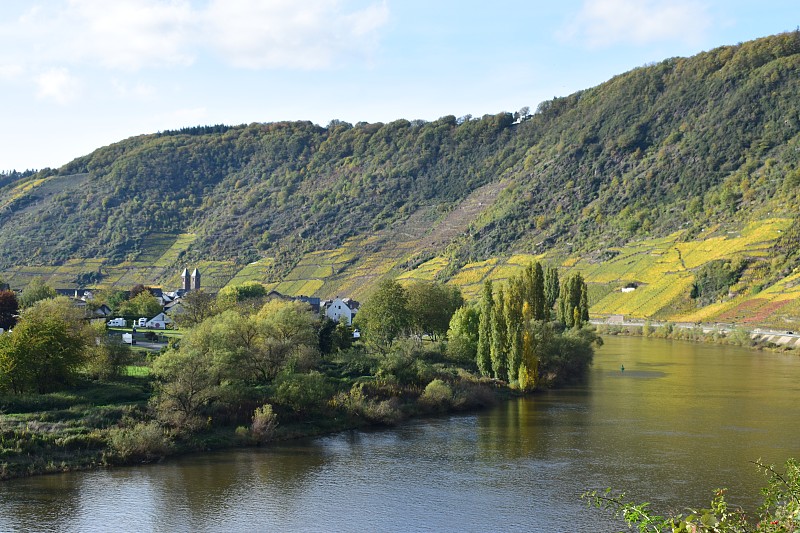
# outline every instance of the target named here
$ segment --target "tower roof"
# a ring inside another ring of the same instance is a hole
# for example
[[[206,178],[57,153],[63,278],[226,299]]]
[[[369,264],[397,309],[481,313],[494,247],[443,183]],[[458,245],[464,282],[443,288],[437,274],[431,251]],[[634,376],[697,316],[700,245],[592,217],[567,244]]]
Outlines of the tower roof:
[[[192,273],[192,276],[196,276],[199,275],[199,272],[197,268],[195,268]]]
[[[183,277],[187,277],[189,275],[188,270],[188,268],[185,268],[181,275]]]

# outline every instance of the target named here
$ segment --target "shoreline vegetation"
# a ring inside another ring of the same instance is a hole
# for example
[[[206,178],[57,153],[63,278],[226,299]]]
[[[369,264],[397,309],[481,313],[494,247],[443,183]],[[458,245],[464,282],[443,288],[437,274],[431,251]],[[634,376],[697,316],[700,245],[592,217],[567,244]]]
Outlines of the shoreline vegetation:
[[[270,442],[369,427],[393,426],[409,418],[478,410],[504,399],[582,380],[593,358],[593,344],[601,342],[589,325],[585,282],[578,276],[559,282],[556,271],[533,264],[505,284],[487,284],[483,299],[467,305],[457,288],[424,281],[404,285],[387,278],[361,306],[353,325],[324,318],[304,302],[269,298],[265,285],[250,282],[212,296],[199,291],[184,302],[180,337],[170,335],[169,344],[159,352],[132,351],[101,325],[90,325],[70,300],[42,289],[41,299],[28,299],[11,332],[0,335],[0,479],[112,466],[156,462],[170,456],[236,447],[265,445]],[[144,306],[150,298],[144,291],[135,296]],[[361,338],[353,339],[354,326],[361,330]]]
[[[658,323],[644,321],[640,324],[629,323],[621,324],[604,323],[593,321],[597,335],[644,337],[679,340],[715,344],[739,346],[759,350],[787,352],[794,352],[800,348],[796,343],[800,341],[785,342],[777,339],[793,339],[797,335],[793,332],[787,332],[786,335],[776,332],[764,332],[757,328],[749,329],[733,326],[725,328],[703,324],[685,325],[668,322]]]

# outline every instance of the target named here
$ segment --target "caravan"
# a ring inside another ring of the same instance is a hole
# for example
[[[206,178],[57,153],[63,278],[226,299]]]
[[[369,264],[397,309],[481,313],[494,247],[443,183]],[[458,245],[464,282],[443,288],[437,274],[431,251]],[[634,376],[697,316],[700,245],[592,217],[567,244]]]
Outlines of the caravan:
[[[126,322],[124,318],[119,317],[108,321],[107,324],[108,327],[124,327],[126,326]]]

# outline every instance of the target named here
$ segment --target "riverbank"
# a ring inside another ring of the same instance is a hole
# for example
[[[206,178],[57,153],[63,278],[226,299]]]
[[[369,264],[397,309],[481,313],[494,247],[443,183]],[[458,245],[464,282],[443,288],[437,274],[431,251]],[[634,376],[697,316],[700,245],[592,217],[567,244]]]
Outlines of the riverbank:
[[[729,324],[691,324],[642,321],[612,322],[608,320],[593,320],[592,323],[600,335],[616,335],[649,337],[680,340],[747,347],[756,350],[785,351],[792,351],[800,349],[800,335],[792,331],[782,332],[757,328],[749,329]]]
[[[171,457],[200,452],[267,445],[271,443],[335,433],[348,430],[394,426],[407,420],[450,413],[460,413],[480,410],[521,394],[502,383],[462,371],[455,372],[453,381],[432,380],[433,386],[394,388],[398,396],[384,400],[369,399],[368,392],[377,392],[383,385],[359,386],[360,394],[342,390],[333,396],[320,408],[303,416],[289,416],[287,409],[279,409],[283,415],[269,435],[255,436],[250,427],[236,423],[224,424],[215,423],[190,433],[170,432],[158,426],[150,417],[148,406],[152,393],[152,379],[147,375],[130,376],[107,382],[82,381],[68,392],[0,397],[3,413],[0,417],[0,480],[31,476],[155,462]]]

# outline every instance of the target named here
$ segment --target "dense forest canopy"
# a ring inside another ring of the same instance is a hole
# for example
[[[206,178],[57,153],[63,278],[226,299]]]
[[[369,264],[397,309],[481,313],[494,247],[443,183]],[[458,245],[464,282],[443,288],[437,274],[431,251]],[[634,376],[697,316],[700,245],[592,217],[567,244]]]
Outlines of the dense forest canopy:
[[[399,120],[386,124],[332,122],[325,127],[306,122],[203,126],[134,137],[99,149],[58,169],[0,175],[0,268],[28,265],[57,265],[74,258],[98,258],[112,264],[147,256],[148,235],[193,233],[198,236],[180,260],[203,258],[247,263],[270,256],[276,280],[306,252],[335,248],[348,239],[389,227],[434,206],[443,214],[458,208],[468,195],[486,184],[501,183],[502,194],[469,224],[469,229],[441,247],[455,265],[516,251],[589,250],[689,228],[688,236],[710,223],[739,223],[778,213],[792,218],[800,180],[800,75],[800,32],[791,32],[683,58],[673,58],[622,74],[599,86],[539,104],[534,114],[504,112],[479,118],[446,116],[432,122]]]

